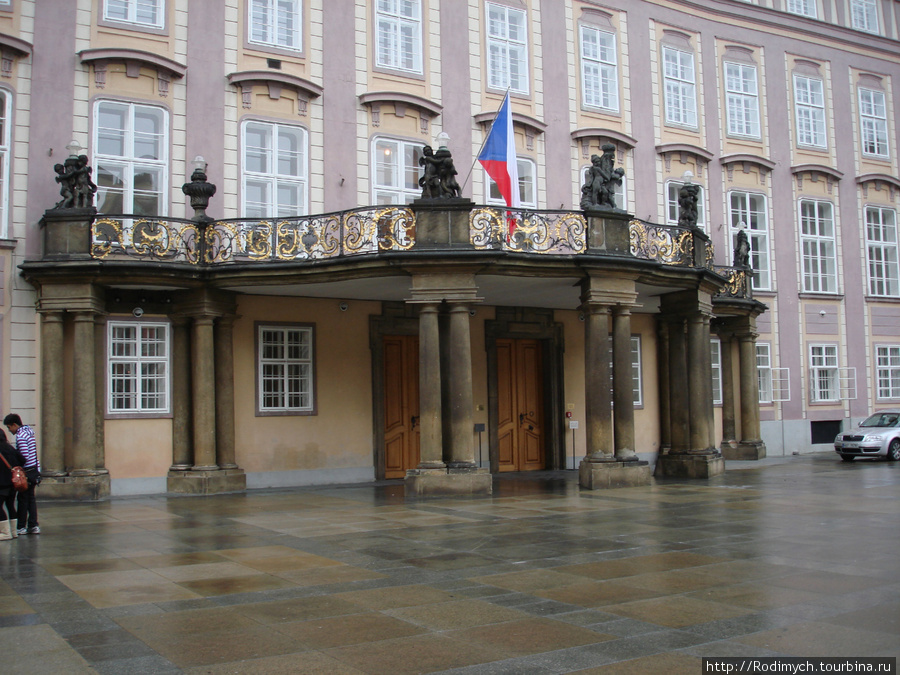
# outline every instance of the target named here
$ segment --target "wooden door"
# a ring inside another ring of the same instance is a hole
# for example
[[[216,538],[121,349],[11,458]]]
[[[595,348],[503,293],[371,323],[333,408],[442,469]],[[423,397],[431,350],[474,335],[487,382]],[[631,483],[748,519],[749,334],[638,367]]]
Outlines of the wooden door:
[[[498,419],[498,462],[500,471],[516,471],[539,470],[545,467],[543,392],[542,381],[543,373],[540,341],[527,339],[497,339]]]
[[[384,336],[384,398],[385,478],[404,478],[407,470],[416,468],[419,463],[419,427],[418,336]]]

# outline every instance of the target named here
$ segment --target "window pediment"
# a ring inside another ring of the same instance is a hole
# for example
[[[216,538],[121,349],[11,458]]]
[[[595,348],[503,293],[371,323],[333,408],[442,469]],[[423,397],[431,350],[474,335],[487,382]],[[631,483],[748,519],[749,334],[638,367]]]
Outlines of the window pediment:
[[[656,152],[662,156],[665,166],[667,172],[671,170],[671,162],[673,158],[677,159],[683,164],[687,163],[689,157],[693,157],[698,173],[698,177],[702,178],[702,168],[704,164],[708,164],[714,157],[714,155],[702,147],[688,143],[670,143],[656,146]]]
[[[589,158],[590,153],[591,141],[596,139],[601,147],[604,142],[610,142],[616,146],[617,150],[617,161],[621,164],[624,160],[624,152],[634,148],[638,141],[634,138],[621,132],[609,129],[597,128],[581,128],[576,130],[571,133],[572,139],[581,146],[582,154],[585,159]]]
[[[512,112],[513,123],[523,128],[526,140],[526,148],[533,151],[533,142],[536,135],[545,133],[547,125],[536,118],[516,112]],[[477,124],[483,125],[489,128],[497,114],[495,111],[478,113],[472,117]]]
[[[78,53],[82,63],[89,64],[93,67],[95,86],[101,89],[105,87],[106,81],[107,65],[111,62],[124,63],[127,77],[139,77],[141,67],[145,67],[156,71],[157,75],[158,92],[161,97],[167,96],[169,83],[172,78],[183,78],[188,67],[173,60],[145,51],[126,48],[97,48],[84,50]]]
[[[378,91],[374,92],[368,92],[359,96],[360,103],[369,108],[373,126],[380,126],[381,105],[386,104],[393,105],[395,117],[405,117],[407,107],[412,108],[418,111],[420,119],[420,129],[423,134],[428,134],[430,120],[442,113],[442,106],[422,97],[409,93],[390,91]]]
[[[266,71],[241,71],[232,73],[226,77],[229,83],[241,89],[243,108],[252,108],[252,94],[255,86],[262,86],[267,88],[269,97],[274,100],[281,98],[281,93],[284,88],[297,92],[298,115],[306,116],[309,100],[321,96],[324,91],[322,87],[308,80],[287,73]]]
[[[30,56],[32,52],[33,46],[29,43],[16,37],[0,34],[0,73],[5,78],[10,78],[12,74],[12,67],[15,59]]]

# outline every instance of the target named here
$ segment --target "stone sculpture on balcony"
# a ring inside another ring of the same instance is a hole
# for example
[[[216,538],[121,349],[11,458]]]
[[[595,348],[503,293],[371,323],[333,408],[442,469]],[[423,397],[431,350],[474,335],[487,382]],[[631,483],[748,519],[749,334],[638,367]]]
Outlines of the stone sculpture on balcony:
[[[750,269],[750,255],[751,249],[746,231],[743,228],[738,230],[736,237],[733,261],[733,267],[741,269]]]
[[[435,152],[431,146],[425,145],[423,149],[423,155],[419,160],[419,164],[424,167],[423,175],[419,180],[419,185],[423,188],[421,199],[437,199],[456,198],[461,196],[461,189],[456,179],[457,172],[453,163],[452,156],[448,148],[442,146]]]
[[[57,174],[56,182],[60,183],[60,194],[63,199],[55,205],[55,209],[86,208],[91,208],[97,187],[91,179],[92,167],[88,166],[88,159],[86,155],[76,155],[72,154],[61,164],[57,164],[53,167]]]
[[[582,187],[582,198],[580,205],[583,210],[618,210],[615,199],[617,188],[621,185],[624,171],[621,167],[614,168],[615,158],[615,146],[609,143],[602,145],[603,155],[592,155],[591,160],[592,164],[588,171],[585,183]]]
[[[698,227],[697,225],[699,216],[698,206],[700,186],[692,183],[685,183],[679,190],[678,200],[679,210],[679,216],[678,225],[684,227],[694,229]]]

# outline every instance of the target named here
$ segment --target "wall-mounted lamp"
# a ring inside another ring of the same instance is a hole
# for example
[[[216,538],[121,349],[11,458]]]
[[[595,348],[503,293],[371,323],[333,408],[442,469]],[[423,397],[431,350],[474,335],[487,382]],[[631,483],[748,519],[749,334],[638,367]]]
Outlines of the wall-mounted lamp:
[[[141,307],[137,307],[133,309],[132,313],[135,318],[139,318],[143,316],[144,312],[144,311]]]
[[[339,304],[339,308],[341,312],[345,312],[349,309],[349,304],[346,302],[340,302]]]

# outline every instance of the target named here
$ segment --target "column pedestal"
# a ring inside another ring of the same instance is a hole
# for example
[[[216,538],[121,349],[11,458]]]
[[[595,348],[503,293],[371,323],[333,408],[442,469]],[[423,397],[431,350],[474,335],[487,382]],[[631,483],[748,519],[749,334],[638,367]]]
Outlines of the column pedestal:
[[[721,453],[671,453],[659,456],[654,474],[659,477],[694,478],[706,479],[723,474],[725,470],[725,460]]]
[[[766,457],[766,447],[763,441],[760,440],[756,441],[747,441],[733,442],[727,445],[723,443],[722,448],[722,453],[726,460],[758,460]]]
[[[246,490],[246,475],[243,469],[235,468],[233,469],[199,470],[169,470],[167,477],[167,491],[171,493],[201,495],[220,494],[234,492],[241,492]]]
[[[582,488],[591,490],[602,489],[646,486],[652,484],[652,473],[648,461],[593,461],[586,458],[581,461],[579,468],[579,483]]]
[[[464,467],[462,468],[427,469],[418,468],[407,471],[404,485],[406,496],[418,498],[427,497],[482,495],[492,495],[492,476],[487,468]]]
[[[110,475],[105,471],[86,475],[43,476],[42,481],[38,489],[38,493],[41,500],[87,501],[102,501],[110,498]]]

